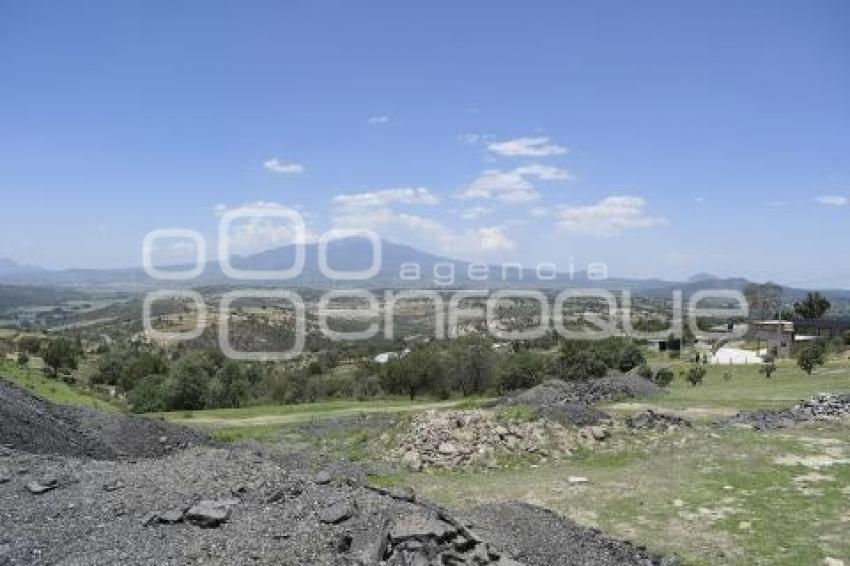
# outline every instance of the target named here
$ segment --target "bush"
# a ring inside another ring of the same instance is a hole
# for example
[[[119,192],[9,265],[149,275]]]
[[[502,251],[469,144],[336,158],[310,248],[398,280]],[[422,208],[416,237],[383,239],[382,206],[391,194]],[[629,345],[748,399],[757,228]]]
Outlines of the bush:
[[[653,383],[654,383],[660,387],[667,387],[671,384],[675,377],[673,372],[670,368],[664,367],[658,370],[655,375],[652,379]]]
[[[763,374],[766,378],[770,379],[777,368],[774,362],[768,357],[766,357],[765,361],[759,369],[759,373]]]
[[[695,364],[690,366],[686,374],[686,380],[693,386],[701,384],[707,372],[706,368],[702,365],[698,364]]]
[[[637,367],[644,365],[646,361],[643,352],[639,346],[633,342],[629,342],[623,349],[620,355],[619,366],[620,371],[627,372]]]
[[[128,394],[128,400],[131,406],[132,411],[138,413],[164,411],[168,409],[168,396],[167,389],[162,376],[148,376],[136,382],[135,386]]]
[[[821,343],[815,342],[804,347],[799,350],[797,356],[797,361],[798,367],[804,371],[807,375],[811,375],[815,368],[820,365],[823,365],[825,361],[825,353],[823,345]]]
[[[543,358],[538,353],[526,351],[509,355],[503,370],[499,376],[498,387],[500,393],[510,391],[530,388],[538,384],[542,381],[545,365]]]
[[[604,377],[608,371],[608,366],[595,352],[586,350],[582,350],[575,352],[571,352],[561,358],[561,378],[565,380],[586,380],[594,378]]]
[[[638,375],[643,378],[652,381],[653,379],[653,374],[652,370],[649,366],[644,363],[639,367],[638,371]]]

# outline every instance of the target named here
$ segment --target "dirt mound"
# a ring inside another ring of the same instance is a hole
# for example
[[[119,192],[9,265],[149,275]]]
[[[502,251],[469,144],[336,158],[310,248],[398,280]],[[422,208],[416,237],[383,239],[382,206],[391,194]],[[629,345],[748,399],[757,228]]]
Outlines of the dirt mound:
[[[603,412],[592,408],[593,404],[605,401],[615,401],[639,397],[648,397],[663,394],[664,390],[644,378],[634,375],[624,375],[607,377],[584,381],[567,382],[559,380],[550,380],[527,390],[503,398],[496,404],[503,405],[526,405],[537,409],[541,414],[564,424],[571,424],[582,426],[595,424],[610,417]]]
[[[789,409],[781,410],[761,410],[740,412],[726,422],[732,424],[748,424],[758,430],[781,428],[807,422],[821,420],[829,420],[850,417],[850,394],[837,395],[828,393],[822,393],[807,399],[802,400],[797,404]]]
[[[603,535],[597,530],[583,527],[548,510],[524,503],[509,502],[479,506],[468,513],[468,518],[477,532],[491,540],[497,541],[496,546],[499,550],[510,553],[516,559],[529,566],[546,566],[557,564],[562,566],[644,565],[674,565],[677,561],[650,554],[645,548],[635,546],[630,543],[613,540]]]
[[[108,413],[80,407],[57,405],[44,400],[0,378],[0,444],[20,451],[110,460],[122,458],[158,457],[180,448],[204,442],[206,438],[198,432],[150,418]]]
[[[410,490],[369,488],[355,478],[328,471],[302,468],[301,459],[276,458],[252,446],[221,448],[204,446],[178,451],[162,458],[110,461],[26,453],[0,448],[0,516],[0,563],[5,564],[268,564],[361,565],[458,564],[517,564],[439,506],[418,500]]]
[[[415,470],[432,467],[447,468],[469,465],[494,466],[502,456],[521,454],[535,454],[541,457],[569,454],[576,447],[589,447],[606,439],[610,434],[604,426],[590,426],[579,429],[568,427],[549,419],[515,419],[500,415],[499,411],[485,410],[466,411],[426,411],[414,415],[396,440],[397,446],[386,453],[391,461],[400,462],[406,467]]]

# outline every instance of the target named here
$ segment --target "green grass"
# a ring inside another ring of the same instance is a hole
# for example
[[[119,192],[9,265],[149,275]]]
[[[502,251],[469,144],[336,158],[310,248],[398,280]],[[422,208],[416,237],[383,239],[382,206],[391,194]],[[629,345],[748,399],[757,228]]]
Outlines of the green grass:
[[[224,442],[235,442],[245,440],[249,440],[266,441],[276,437],[280,429],[280,425],[256,425],[254,426],[224,427],[216,429],[210,434],[214,439]]]
[[[405,398],[389,398],[362,401],[352,400],[339,400],[289,405],[266,405],[236,408],[203,410],[193,411],[189,414],[185,411],[177,411],[151,414],[175,422],[183,422],[187,424],[218,426],[228,426],[285,425],[306,422],[312,419],[355,415],[359,413],[401,413],[415,410],[453,408],[464,401],[455,400],[443,401],[436,401],[428,399],[418,399],[411,401]]]
[[[811,376],[807,376],[791,361],[782,361],[771,379],[767,379],[758,372],[759,365],[708,365],[708,372],[703,383],[697,386],[690,385],[677,373],[687,365],[671,366],[677,375],[670,387],[667,395],[634,403],[613,403],[602,406],[603,410],[607,410],[617,414],[631,413],[650,407],[659,409],[684,410],[689,416],[699,419],[701,411],[709,419],[721,414],[760,408],[781,408],[793,405],[796,401],[822,391],[839,393],[850,392],[850,368],[846,362],[833,361],[820,368]],[[728,381],[723,378],[727,371],[733,377]]]
[[[511,405],[513,406],[501,407],[496,410],[496,419],[503,423],[510,422],[529,422],[537,420],[539,417],[537,410],[526,405]]]
[[[777,465],[776,459],[791,453],[802,456],[823,454],[824,445],[850,459],[850,424],[830,424],[766,433],[729,428],[710,435],[703,431],[685,431],[673,435],[648,438],[610,451],[585,452],[565,460],[537,465],[484,470],[394,474],[372,479],[381,484],[409,484],[425,496],[451,506],[463,506],[488,501],[523,500],[549,507],[587,525],[597,527],[611,535],[644,544],[658,552],[681,555],[686,564],[816,564],[826,557],[850,557],[850,538],[846,537],[848,519],[847,492],[850,481],[850,464],[836,464],[819,471],[830,479],[811,484],[795,480],[813,471],[801,465]],[[571,474],[590,478],[590,484],[573,485],[566,481]]]
[[[582,449],[569,456],[532,463],[517,459],[494,469],[431,470],[421,473],[402,471],[370,478],[379,485],[408,484],[426,497],[456,508],[491,501],[521,500],[548,507],[589,526],[600,528],[609,535],[643,544],[660,553],[680,556],[686,565],[817,564],[827,557],[846,559],[850,556],[850,420],[817,423],[762,433],[746,428],[697,426],[668,433],[615,431],[613,438],[597,449]],[[788,407],[798,400],[823,391],[850,392],[850,367],[846,361],[831,361],[809,378],[790,362],[784,362],[771,380],[758,373],[758,366],[711,366],[703,385],[693,387],[677,377],[667,396],[608,405],[605,409],[619,416],[651,407],[689,411],[714,419],[720,414],[744,409]],[[591,483],[569,484],[568,476],[585,476]],[[817,459],[831,460],[827,466],[816,468]],[[731,381],[722,379],[727,370],[733,373]]]
[[[15,363],[3,360],[0,364],[0,375],[17,385],[29,391],[38,396],[58,404],[79,405],[110,411],[119,411],[119,407],[84,390],[72,386],[59,379],[48,378],[39,371],[26,367],[22,367]]]

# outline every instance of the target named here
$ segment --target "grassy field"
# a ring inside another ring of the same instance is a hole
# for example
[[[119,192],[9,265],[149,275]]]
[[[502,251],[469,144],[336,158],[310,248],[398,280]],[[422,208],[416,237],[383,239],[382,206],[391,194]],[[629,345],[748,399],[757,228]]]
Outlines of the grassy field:
[[[828,391],[837,393],[850,392],[850,366],[844,361],[833,361],[820,368],[811,376],[807,376],[793,362],[783,361],[777,365],[777,369],[770,380],[759,373],[759,365],[741,365],[735,366],[719,365],[709,366],[707,375],[700,386],[691,386],[678,376],[671,385],[669,394],[659,398],[632,403],[618,403],[606,405],[603,409],[616,414],[630,413],[650,408],[675,412],[694,419],[709,419],[747,409],[788,407],[800,399],[822,391]],[[679,363],[672,368],[677,372],[687,365]]]
[[[250,439],[259,440],[269,440],[283,438],[288,427],[320,419],[347,417],[371,414],[402,414],[421,410],[442,409],[469,406],[479,401],[469,398],[458,400],[438,401],[423,399],[411,401],[405,398],[392,398],[362,401],[350,400],[339,400],[291,405],[265,405],[240,408],[156,413],[149,414],[180,424],[200,427],[211,431],[218,440],[231,441]]]
[[[599,450],[581,452],[560,461],[551,460],[532,465],[522,462],[504,468],[412,473],[375,478],[379,482],[408,484],[431,499],[457,508],[485,501],[522,500],[549,507],[586,525],[597,527],[616,537],[632,540],[659,552],[679,555],[686,564],[819,564],[826,557],[850,560],[850,422],[816,424],[762,433],[747,428],[698,426],[669,433],[640,432]],[[732,379],[723,379],[728,367],[712,367],[702,386],[692,387],[677,378],[668,396],[647,401],[609,405],[608,410],[625,415],[648,407],[671,408],[704,418],[756,407],[784,407],[820,391],[850,391],[850,365],[833,362],[810,378],[791,365],[783,366],[769,381],[753,367],[734,367]],[[571,484],[568,476],[584,476],[591,480],[585,484]]]

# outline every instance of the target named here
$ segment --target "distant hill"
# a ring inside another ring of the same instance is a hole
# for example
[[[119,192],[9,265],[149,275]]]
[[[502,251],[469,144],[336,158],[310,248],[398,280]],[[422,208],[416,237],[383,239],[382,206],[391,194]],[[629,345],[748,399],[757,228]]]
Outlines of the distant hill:
[[[39,273],[46,271],[40,267],[21,264],[13,260],[6,258],[0,258],[0,276],[19,275]]]
[[[701,272],[703,273],[698,273],[688,278],[687,282],[692,283],[696,283],[700,282],[711,281],[720,279],[719,277],[709,273]]]
[[[583,271],[572,273],[546,273],[547,278],[541,280],[533,269],[476,264],[470,272],[471,263],[428,253],[409,246],[384,240],[382,244],[382,260],[377,275],[367,281],[330,280],[319,269],[317,244],[305,244],[305,259],[303,272],[296,279],[253,281],[231,279],[225,276],[218,261],[208,262],[202,275],[192,281],[160,281],[152,279],[140,268],[118,269],[73,269],[58,271],[32,270],[0,271],[0,281],[15,284],[55,285],[73,287],[96,287],[126,290],[205,286],[305,286],[319,289],[353,287],[386,288],[521,288],[559,289],[589,287],[616,290],[627,289],[643,295],[669,297],[674,289],[681,289],[686,297],[701,289],[742,289],[751,282],[743,278],[722,278],[706,273],[699,273],[683,282],[654,279],[634,279],[611,277],[596,280]],[[367,240],[353,238],[333,241],[328,246],[328,262],[331,268],[340,271],[366,270],[372,262],[372,246]],[[296,247],[289,245],[251,255],[232,257],[233,268],[244,270],[281,270],[293,265]],[[850,298],[850,291],[827,291],[828,296]],[[788,288],[785,295],[792,297],[801,296],[806,290]],[[410,266],[415,264],[419,268],[418,279]],[[191,266],[173,266],[165,269],[187,269]],[[453,282],[447,282],[453,271]]]

